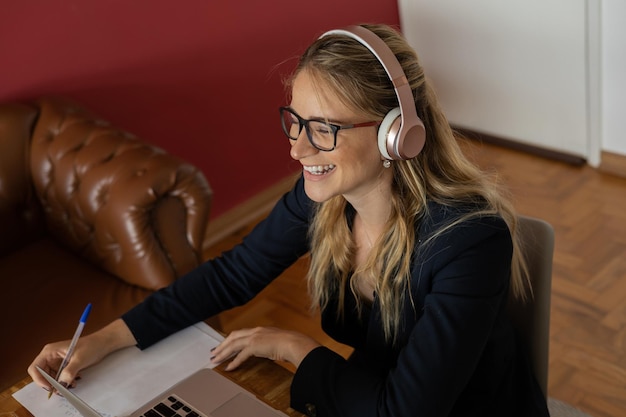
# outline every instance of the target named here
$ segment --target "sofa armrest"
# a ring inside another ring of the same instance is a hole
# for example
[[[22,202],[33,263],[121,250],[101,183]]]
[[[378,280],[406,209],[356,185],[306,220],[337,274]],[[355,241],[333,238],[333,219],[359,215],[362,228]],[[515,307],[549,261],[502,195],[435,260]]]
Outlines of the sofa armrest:
[[[150,289],[161,288],[198,265],[202,259],[202,245],[208,221],[212,194],[204,175],[194,167],[154,146],[148,145],[130,134],[115,128],[74,103],[59,99],[49,98],[38,101],[40,113],[33,135],[31,149],[31,165],[33,182],[44,211],[48,232],[65,245],[115,275],[131,284]]]
[[[29,163],[30,139],[38,111],[35,107],[17,103],[0,104],[0,256],[13,251],[39,238],[44,233],[43,215],[32,185]]]

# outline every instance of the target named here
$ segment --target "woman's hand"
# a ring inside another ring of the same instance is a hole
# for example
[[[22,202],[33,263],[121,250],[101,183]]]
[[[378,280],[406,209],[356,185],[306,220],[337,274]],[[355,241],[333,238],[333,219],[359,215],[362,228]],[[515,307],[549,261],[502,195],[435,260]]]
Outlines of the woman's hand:
[[[80,371],[98,362],[110,353],[123,347],[130,346],[136,344],[134,337],[124,322],[118,319],[102,329],[90,335],[80,338],[69,362],[59,377],[59,382],[67,386],[72,386]],[[53,377],[55,377],[58,369],[69,348],[70,340],[47,344],[27,369],[34,382],[50,391],[51,387],[36,368],[37,366]]]
[[[218,346],[212,352],[214,356],[210,360],[215,363],[220,363],[233,356],[233,359],[225,369],[229,371],[235,369],[250,357],[254,356],[289,362],[297,367],[307,354],[320,345],[314,339],[297,332],[268,327],[257,327],[257,328],[234,331]]]

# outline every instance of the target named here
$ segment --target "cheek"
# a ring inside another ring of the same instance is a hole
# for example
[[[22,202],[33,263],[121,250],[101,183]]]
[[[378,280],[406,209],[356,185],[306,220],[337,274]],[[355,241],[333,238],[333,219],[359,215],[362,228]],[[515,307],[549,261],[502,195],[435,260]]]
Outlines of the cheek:
[[[354,154],[354,157],[350,161],[346,160],[339,164],[339,166],[342,170],[343,174],[343,178],[349,182],[355,182],[368,181],[379,176],[383,167],[379,152],[368,152],[366,153]]]
[[[372,162],[381,160],[381,155],[378,148],[377,138],[375,132],[368,132],[368,134],[362,135],[352,138],[346,147],[345,157],[352,156],[357,158],[365,164],[371,164]]]
[[[368,171],[378,171],[382,166],[382,157],[375,142],[372,139],[368,145],[361,148],[358,154],[360,155],[359,162],[362,168]],[[371,143],[374,142],[374,145]]]
[[[377,145],[377,139],[374,131],[367,134],[357,135],[353,137],[346,137],[344,141],[340,143],[333,155],[333,161],[340,169],[342,178],[349,181],[366,179],[379,175],[382,168],[382,158]]]

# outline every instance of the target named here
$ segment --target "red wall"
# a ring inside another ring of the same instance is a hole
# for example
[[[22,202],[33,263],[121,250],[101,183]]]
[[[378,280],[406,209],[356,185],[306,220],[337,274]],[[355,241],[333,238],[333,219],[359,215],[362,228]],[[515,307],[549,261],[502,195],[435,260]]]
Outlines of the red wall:
[[[73,98],[117,125],[191,162],[204,172],[215,193],[213,218],[300,168],[289,157],[289,144],[280,131],[277,108],[286,99],[280,79],[294,66],[294,58],[317,36],[327,29],[363,22],[380,22],[399,25],[397,0],[319,0],[315,2],[239,0],[192,0],[180,1],[148,0],[110,0],[98,2],[79,0],[28,0],[3,2],[0,14],[0,102],[26,99],[54,93]]]

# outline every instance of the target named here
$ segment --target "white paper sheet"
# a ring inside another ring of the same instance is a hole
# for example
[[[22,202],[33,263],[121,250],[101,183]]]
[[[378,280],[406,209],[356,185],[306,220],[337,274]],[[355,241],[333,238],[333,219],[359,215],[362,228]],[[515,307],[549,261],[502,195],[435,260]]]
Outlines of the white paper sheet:
[[[206,324],[202,322],[181,331],[142,351],[133,346],[114,353],[98,364],[81,372],[81,379],[73,390],[78,396],[106,417],[124,416],[128,415],[155,396],[199,369],[206,367],[213,367],[210,362],[210,350],[223,340],[222,336]],[[47,392],[32,382],[12,395],[36,417],[80,417],[77,411],[64,399],[56,394],[47,401]]]

